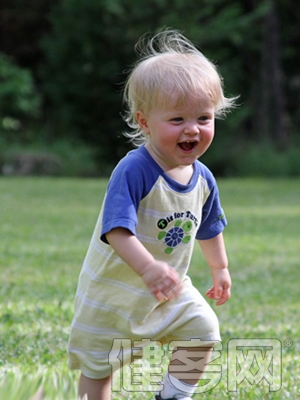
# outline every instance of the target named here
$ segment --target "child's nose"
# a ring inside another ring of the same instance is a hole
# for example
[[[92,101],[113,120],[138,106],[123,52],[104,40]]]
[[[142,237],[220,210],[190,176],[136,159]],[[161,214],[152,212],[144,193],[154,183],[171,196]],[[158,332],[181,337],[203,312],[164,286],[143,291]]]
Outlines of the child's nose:
[[[199,126],[196,122],[190,122],[186,124],[184,131],[185,134],[193,136],[199,134],[200,131]]]

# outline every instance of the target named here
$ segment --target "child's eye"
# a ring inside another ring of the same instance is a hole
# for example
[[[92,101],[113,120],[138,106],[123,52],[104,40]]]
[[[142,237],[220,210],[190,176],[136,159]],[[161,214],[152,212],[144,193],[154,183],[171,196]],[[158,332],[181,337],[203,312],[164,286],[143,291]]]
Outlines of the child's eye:
[[[200,118],[199,116],[199,121],[204,121],[208,120],[208,117],[206,116],[201,116]]]
[[[174,117],[176,118],[172,118],[171,121],[175,122],[179,122],[183,121],[183,118],[181,117]]]

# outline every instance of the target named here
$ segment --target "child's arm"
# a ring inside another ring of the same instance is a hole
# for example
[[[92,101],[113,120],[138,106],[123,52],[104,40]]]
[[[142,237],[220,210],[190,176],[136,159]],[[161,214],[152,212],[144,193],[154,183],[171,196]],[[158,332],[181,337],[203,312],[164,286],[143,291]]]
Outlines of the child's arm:
[[[179,277],[176,271],[166,263],[162,261],[156,260],[137,238],[129,230],[122,228],[115,228],[106,234],[106,239],[116,252],[137,274],[141,276],[151,292],[157,299],[159,301],[166,299],[170,300],[175,297],[179,296],[181,289],[181,285]]]
[[[208,264],[210,268],[213,282],[213,286],[205,294],[210,298],[218,301],[215,305],[221,305],[225,303],[230,297],[231,278],[227,267],[228,263],[224,242],[222,233],[211,239],[205,240],[198,240],[204,255]]]

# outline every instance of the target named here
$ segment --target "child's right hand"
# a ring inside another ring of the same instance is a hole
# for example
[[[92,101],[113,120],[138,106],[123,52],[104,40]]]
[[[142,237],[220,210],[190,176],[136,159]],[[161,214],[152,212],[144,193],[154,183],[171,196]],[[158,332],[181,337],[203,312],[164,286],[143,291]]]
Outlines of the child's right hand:
[[[113,248],[116,252],[137,274],[141,276],[151,292],[155,296],[158,301],[167,300],[171,300],[175,297],[179,297],[181,290],[181,282],[179,276],[176,271],[165,262],[156,260],[138,239],[138,238],[125,228],[115,228],[106,234],[107,241]]]
[[[153,295],[155,296],[158,301],[171,300],[175,297],[179,297],[181,292],[182,286],[179,276],[175,270],[170,266],[166,263],[162,261],[154,260],[145,266],[142,271],[141,276]]]

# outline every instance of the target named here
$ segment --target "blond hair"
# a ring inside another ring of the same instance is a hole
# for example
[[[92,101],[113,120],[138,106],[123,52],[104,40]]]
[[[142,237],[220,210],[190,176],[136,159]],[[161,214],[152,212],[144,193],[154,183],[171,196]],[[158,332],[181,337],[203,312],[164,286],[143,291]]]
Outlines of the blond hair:
[[[134,131],[123,134],[130,139],[134,145],[139,146],[146,142],[146,136],[136,120],[136,112],[140,110],[147,112],[158,106],[162,107],[169,102],[170,97],[174,92],[178,97],[178,102],[183,103],[187,97],[193,96],[198,99],[211,102],[215,108],[215,118],[221,118],[234,107],[235,98],[225,98],[223,91],[223,81],[217,70],[215,65],[204,56],[190,41],[177,31],[169,30],[159,33],[146,42],[146,37],[142,37],[136,46],[140,59],[132,70],[127,80],[124,91],[124,101],[127,107],[125,121]]]

